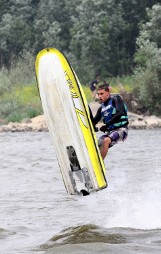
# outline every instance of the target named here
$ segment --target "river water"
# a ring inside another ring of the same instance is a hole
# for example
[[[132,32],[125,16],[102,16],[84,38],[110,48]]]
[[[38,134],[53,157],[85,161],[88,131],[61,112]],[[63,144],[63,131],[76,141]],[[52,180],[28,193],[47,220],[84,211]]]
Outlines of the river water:
[[[106,175],[108,182],[108,188],[93,194],[85,197],[77,196],[71,196],[67,194],[63,184],[54,151],[50,140],[49,133],[0,133],[0,253],[5,254],[51,254],[58,253],[97,254],[108,253],[112,254],[155,253],[161,253],[161,130],[130,130],[128,140],[123,144],[119,144],[110,149],[108,156],[105,161],[107,170]]]

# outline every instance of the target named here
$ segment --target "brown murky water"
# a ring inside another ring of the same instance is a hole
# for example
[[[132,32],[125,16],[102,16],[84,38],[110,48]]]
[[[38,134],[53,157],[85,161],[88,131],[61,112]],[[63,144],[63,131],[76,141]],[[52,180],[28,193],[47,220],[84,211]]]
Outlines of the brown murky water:
[[[13,254],[66,253],[79,253],[83,254],[104,253],[141,253],[161,253],[161,203],[160,199],[161,187],[161,130],[134,130],[129,132],[128,140],[123,144],[117,145],[110,150],[105,162],[107,170],[106,174],[109,184],[108,188],[104,190],[85,197],[71,196],[67,194],[63,184],[55,155],[50,140],[49,133],[0,133],[0,170],[0,253],[5,254]]]

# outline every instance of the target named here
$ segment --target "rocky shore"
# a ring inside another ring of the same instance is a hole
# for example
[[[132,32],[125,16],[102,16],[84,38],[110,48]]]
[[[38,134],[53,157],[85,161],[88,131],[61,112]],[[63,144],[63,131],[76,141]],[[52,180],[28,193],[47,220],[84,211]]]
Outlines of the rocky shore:
[[[17,132],[32,131],[39,132],[44,131],[48,131],[46,124],[44,115],[40,115],[31,119],[23,119],[23,121],[21,123],[17,122],[11,122],[6,125],[2,125],[2,123],[1,122],[0,128],[0,132]],[[161,128],[161,118],[151,115],[152,116],[145,116],[136,114],[129,112],[128,111],[129,121],[129,129],[148,129]],[[91,103],[90,106],[94,116],[99,106],[99,104],[97,103]]]
[[[0,128],[0,132],[19,132],[32,131],[39,132],[44,131],[48,131],[45,120],[45,116],[44,115],[40,115],[40,116],[35,117],[31,119],[26,118],[21,121],[20,123],[18,122],[11,122],[6,125],[1,125]]]

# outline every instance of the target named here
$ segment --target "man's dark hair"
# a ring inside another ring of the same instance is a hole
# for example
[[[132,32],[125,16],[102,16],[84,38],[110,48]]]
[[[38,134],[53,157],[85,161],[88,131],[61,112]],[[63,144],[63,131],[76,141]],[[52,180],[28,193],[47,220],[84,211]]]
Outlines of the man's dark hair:
[[[99,90],[105,89],[104,90],[109,92],[109,85],[107,84],[102,84],[104,85],[101,85],[96,89]]]

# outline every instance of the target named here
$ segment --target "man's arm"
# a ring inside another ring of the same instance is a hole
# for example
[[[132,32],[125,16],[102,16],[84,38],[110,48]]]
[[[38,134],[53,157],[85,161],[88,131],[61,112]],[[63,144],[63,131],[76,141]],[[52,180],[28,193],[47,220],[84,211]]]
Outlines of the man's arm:
[[[94,118],[93,116],[93,124],[95,125],[101,120],[102,116],[101,112],[102,108],[103,107],[99,107],[95,116]]]
[[[100,121],[102,116],[101,113],[101,107],[98,109],[96,114],[94,118],[91,110],[89,106],[90,117],[92,122],[94,126]]]

